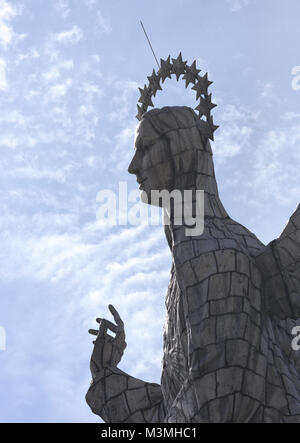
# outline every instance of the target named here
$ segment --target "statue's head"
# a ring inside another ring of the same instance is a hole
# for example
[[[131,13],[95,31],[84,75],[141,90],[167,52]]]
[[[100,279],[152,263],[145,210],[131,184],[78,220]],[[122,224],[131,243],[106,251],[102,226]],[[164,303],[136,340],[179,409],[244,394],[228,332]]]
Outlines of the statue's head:
[[[144,114],[136,129],[135,144],[135,152],[128,169],[129,173],[135,174],[141,190],[145,192],[150,204],[151,190],[161,191],[166,190],[171,192],[175,189],[184,190],[197,189],[197,173],[201,172],[199,168],[199,161],[205,157],[204,163],[211,161],[211,151],[208,139],[205,134],[205,126],[191,108],[174,106],[160,109],[154,109]]]

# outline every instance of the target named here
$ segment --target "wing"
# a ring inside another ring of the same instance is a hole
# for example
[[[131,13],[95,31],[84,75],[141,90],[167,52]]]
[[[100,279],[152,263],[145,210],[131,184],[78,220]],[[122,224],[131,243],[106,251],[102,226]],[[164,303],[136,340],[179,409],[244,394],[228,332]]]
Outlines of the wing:
[[[261,271],[264,279],[264,295],[267,310],[275,316],[281,319],[285,319],[290,318],[295,319],[300,317],[300,204],[291,217],[286,227],[278,239],[271,242],[260,255],[256,257],[257,264]]]

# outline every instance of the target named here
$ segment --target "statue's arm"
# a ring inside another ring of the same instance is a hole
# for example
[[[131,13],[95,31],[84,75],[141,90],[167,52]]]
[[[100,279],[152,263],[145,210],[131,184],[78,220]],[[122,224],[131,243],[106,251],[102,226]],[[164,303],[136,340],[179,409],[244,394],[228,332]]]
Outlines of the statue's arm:
[[[163,423],[165,414],[162,392],[160,385],[152,383],[148,383],[130,376],[116,367],[107,367],[98,373],[92,382],[86,395],[86,400],[92,411],[101,417],[105,422],[116,423]]]
[[[117,368],[126,347],[125,337],[124,324],[115,308],[111,305],[108,306],[114,318],[116,324],[104,319],[96,319],[100,323],[99,330],[90,329],[89,332],[96,337],[90,363],[90,368],[92,376],[92,382],[86,395],[86,400],[92,411],[99,416],[106,422],[122,423],[127,422],[158,423],[163,422],[164,416],[164,406],[162,392],[159,385],[145,382],[130,376],[124,372]],[[115,333],[115,337],[107,333],[107,329]]]
[[[263,253],[256,257],[257,264],[261,271],[264,279],[264,290],[265,304],[268,311],[273,315],[281,319],[292,318],[296,319],[300,317],[300,204],[291,217],[286,227],[279,238],[271,242],[266,248]]]

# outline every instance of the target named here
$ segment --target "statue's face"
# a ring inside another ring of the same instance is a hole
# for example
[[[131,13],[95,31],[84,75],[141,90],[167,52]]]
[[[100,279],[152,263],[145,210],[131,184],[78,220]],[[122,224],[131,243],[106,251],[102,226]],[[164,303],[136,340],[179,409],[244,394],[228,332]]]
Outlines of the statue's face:
[[[168,141],[162,137],[159,137],[153,129],[148,121],[145,119],[137,126],[135,141],[135,152],[132,160],[128,168],[128,172],[136,175],[137,181],[139,183],[141,191],[145,191],[150,203],[151,190],[165,190],[172,191],[173,187],[173,176],[172,155]]]

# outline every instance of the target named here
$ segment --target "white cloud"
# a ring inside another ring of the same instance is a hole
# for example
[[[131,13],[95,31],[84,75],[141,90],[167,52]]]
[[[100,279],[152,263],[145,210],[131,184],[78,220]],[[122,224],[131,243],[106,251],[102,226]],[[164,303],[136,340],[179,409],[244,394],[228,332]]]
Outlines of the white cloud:
[[[97,27],[97,31],[98,35],[106,34],[111,32],[112,31],[111,22],[109,18],[103,16],[103,15],[100,10],[99,12],[98,10],[96,19]]]
[[[10,23],[15,17],[21,13],[21,8],[19,4],[19,6],[15,6],[10,2],[6,0],[0,0],[0,43],[3,47],[7,48],[11,43],[14,43],[25,38],[27,34],[19,34],[15,33]]]
[[[114,85],[115,90],[112,99],[112,103],[114,106],[114,111],[110,112],[109,117],[112,121],[117,119],[119,121],[127,121],[130,117],[135,115],[136,111],[135,97],[133,96],[137,95],[138,87],[140,86],[137,82],[133,81],[125,80],[117,80]]]
[[[13,149],[17,147],[19,143],[19,139],[15,136],[7,134],[8,135],[4,135],[0,136],[0,148],[6,147],[11,148]]]
[[[40,55],[38,51],[34,48],[31,48],[29,52],[18,55],[15,62],[16,64],[17,65],[23,61],[25,60],[29,60],[36,59],[40,58]]]
[[[289,120],[300,119],[300,114],[299,112],[289,111],[284,113],[283,117],[285,120]]]
[[[242,149],[246,149],[249,144],[253,131],[250,124],[257,119],[257,114],[254,114],[249,111],[237,106],[229,104],[230,105],[223,106],[221,115],[220,116],[220,127],[215,135],[214,151],[216,162],[222,163],[228,159],[234,157],[240,153]]]
[[[93,7],[95,5],[96,1],[97,0],[84,0],[84,2],[88,5],[86,6]]]
[[[54,81],[58,79],[60,76],[60,72],[58,68],[56,67],[52,67],[50,70],[44,73],[43,74],[43,78],[48,82]]]
[[[65,183],[65,175],[64,171],[60,170],[44,169],[27,166],[27,167],[13,169],[2,175],[9,176],[34,180],[38,180],[45,179],[58,182],[59,183]]]
[[[300,195],[300,189],[298,168],[300,157],[299,153],[300,135],[300,130],[299,126],[292,126],[290,128],[271,130],[266,133],[262,141],[256,150],[254,158],[255,166],[255,171],[253,171],[253,179],[249,185],[260,192],[260,199],[265,200],[271,198],[283,205],[289,204],[296,197]]]
[[[58,83],[49,88],[49,90],[46,97],[46,101],[50,100],[52,101],[56,101],[60,99],[65,96],[72,85],[72,80],[71,78],[67,78],[63,83]]]
[[[6,61],[2,58],[0,58],[0,90],[3,91],[7,89],[8,83],[7,85],[6,70],[6,65],[7,65]]]
[[[7,110],[3,111],[4,110],[0,111],[0,122],[3,123],[8,123],[12,124],[16,127],[22,127],[31,120],[30,117],[23,114],[18,110]]]
[[[57,42],[64,44],[71,44],[78,43],[83,37],[83,33],[81,29],[76,25],[74,25],[71,30],[61,32],[54,35],[54,40]]]
[[[230,7],[233,12],[236,12],[242,9],[243,8],[248,5],[250,0],[226,0]]]
[[[70,11],[69,3],[68,0],[57,0],[57,2],[56,7],[59,13],[64,20],[68,15],[69,15]]]
[[[74,67],[74,63],[72,59],[63,59],[58,62],[56,62],[54,66],[50,66],[52,67],[47,71],[42,74],[43,77],[46,82],[50,82],[58,80],[61,76],[61,71],[64,70],[71,71]]]
[[[58,68],[66,70],[72,70],[74,67],[74,61],[71,59],[64,59],[60,61],[58,65]]]
[[[268,82],[263,85],[263,89],[261,93],[261,97],[266,98],[274,98],[274,85],[270,82]]]
[[[121,171],[127,170],[131,159],[134,153],[134,139],[135,129],[138,122],[131,120],[127,122],[126,126],[121,129],[115,136],[116,142],[111,155],[111,160],[118,170]]]
[[[5,0],[0,0],[0,42],[3,46],[7,46],[12,40],[14,35],[14,32],[12,28],[9,23],[17,14],[16,9],[12,6],[13,5]]]

